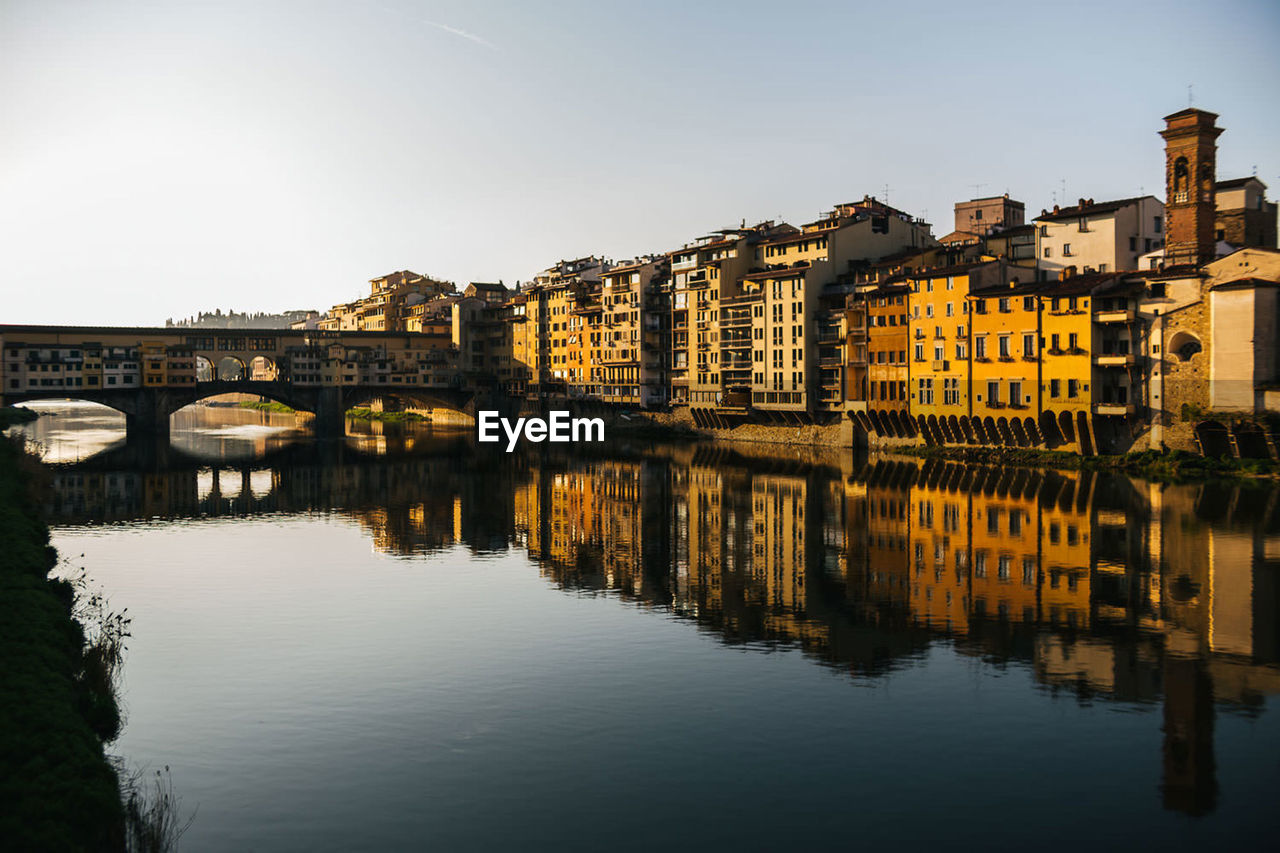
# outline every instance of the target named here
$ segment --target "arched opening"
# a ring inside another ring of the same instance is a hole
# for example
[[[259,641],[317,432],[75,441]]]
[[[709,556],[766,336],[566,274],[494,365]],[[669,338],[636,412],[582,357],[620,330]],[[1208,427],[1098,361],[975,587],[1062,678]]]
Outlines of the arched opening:
[[[249,378],[254,381],[276,381],[278,378],[278,369],[276,363],[271,359],[265,356],[257,356],[250,361],[249,368]]]
[[[1065,441],[1060,427],[1053,413],[1049,411],[1044,411],[1040,416],[1040,429],[1043,435],[1046,445],[1051,449],[1055,448]]]
[[[248,378],[245,364],[238,358],[231,356],[226,356],[219,360],[216,369],[216,378],[221,381],[241,381]]]
[[[994,444],[1003,444],[1003,439],[997,428],[996,423],[993,417],[987,416],[983,421],[983,427],[988,439],[989,443]]]
[[[1029,441],[1031,445],[1039,445],[1045,442],[1039,432],[1035,418],[1027,416],[1023,421],[1023,425]]]
[[[1237,452],[1241,458],[1260,459],[1270,459],[1270,454],[1265,434],[1259,425],[1245,421],[1240,421],[1233,425],[1232,432],[1235,437]]]
[[[927,444],[931,445],[936,443],[929,429],[926,416],[922,414],[917,416],[917,425],[919,433],[923,436]]]
[[[887,431],[880,412],[876,410],[870,410],[868,414],[874,429],[879,435],[883,436],[887,434]]]
[[[976,441],[980,444],[989,444],[993,443],[986,433],[985,428],[980,417],[972,416],[968,418],[969,429],[973,432]]]
[[[1095,451],[1089,427],[1088,415],[1084,412],[1077,412],[1077,432],[1079,439],[1079,452],[1083,455],[1094,455]]]
[[[1227,428],[1222,424],[1216,421],[1205,421],[1197,424],[1194,430],[1196,440],[1202,454],[1207,457],[1219,457],[1232,455],[1230,438]]]
[[[1185,202],[1189,200],[1190,181],[1191,177],[1187,158],[1179,157],[1174,164],[1172,180],[1172,194],[1174,202]]]
[[[1180,330],[1169,340],[1168,351],[1174,355],[1180,362],[1188,362],[1197,354],[1202,351],[1202,344],[1198,337],[1184,330]]]
[[[24,401],[20,406],[40,416],[36,420],[12,426],[9,432],[29,438],[39,449],[40,456],[46,463],[57,464],[78,462],[124,445],[126,440],[126,416],[122,411],[100,403],[76,399],[44,399]]]
[[[1076,438],[1073,419],[1071,412],[1065,411],[1060,413],[1058,417],[1060,429],[1065,443],[1076,443]]]
[[[1016,444],[1020,447],[1028,447],[1030,443],[1029,439],[1025,431],[1022,420],[1018,418],[1013,418],[1010,423],[1010,427]]]
[[[1011,446],[1015,444],[1016,440],[1011,429],[1007,417],[1001,417],[997,422],[997,426],[1003,443]]]
[[[216,377],[216,370],[214,365],[210,360],[203,356],[197,355],[195,359],[196,367],[196,374],[197,382],[208,382],[213,381]]]

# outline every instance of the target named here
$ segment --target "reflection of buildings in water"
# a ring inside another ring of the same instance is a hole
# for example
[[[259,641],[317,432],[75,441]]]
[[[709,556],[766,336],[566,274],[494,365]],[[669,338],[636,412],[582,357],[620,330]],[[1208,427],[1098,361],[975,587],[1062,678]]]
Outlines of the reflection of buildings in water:
[[[427,553],[462,542],[473,549],[505,548],[513,541],[528,551],[546,577],[569,589],[607,591],[641,604],[668,606],[730,642],[794,642],[821,662],[868,674],[884,673],[918,655],[939,634],[950,636],[960,652],[1027,662],[1044,688],[1141,704],[1164,701],[1166,804],[1190,812],[1212,809],[1216,795],[1212,749],[1214,702],[1249,710],[1280,689],[1277,567],[1280,557],[1276,490],[1245,495],[1237,485],[1156,486],[1085,472],[1034,472],[881,461],[854,477],[826,468],[696,448],[626,458],[516,457],[487,461],[460,453],[266,469],[223,467],[155,474],[64,470],[56,475],[51,511],[57,521],[333,510],[356,519],[369,530],[375,549],[400,554]]]

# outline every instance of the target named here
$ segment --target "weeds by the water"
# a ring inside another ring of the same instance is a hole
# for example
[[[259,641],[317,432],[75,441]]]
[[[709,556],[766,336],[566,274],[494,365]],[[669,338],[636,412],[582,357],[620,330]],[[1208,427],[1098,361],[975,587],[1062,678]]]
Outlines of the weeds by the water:
[[[1280,473],[1280,463],[1269,459],[1243,459],[1231,457],[1210,457],[1179,450],[1132,452],[1120,455],[1083,456],[1077,453],[1026,448],[946,446],[896,448],[895,453],[926,458],[939,458],[974,464],[1044,467],[1071,470],[1115,471],[1157,481],[1174,482],[1220,478],[1249,478],[1272,477]]]
[[[125,805],[126,831],[126,849],[131,853],[166,853],[177,850],[180,839],[194,822],[196,810],[184,818],[182,811],[182,799],[175,791],[169,766],[149,774],[142,770],[126,771],[121,760],[116,758],[117,772],[121,782],[121,798]]]
[[[346,417],[357,420],[364,420],[394,423],[417,422],[427,420],[424,416],[416,412],[403,411],[393,412],[376,412],[369,408],[357,407],[346,411]]]
[[[60,580],[71,597],[73,617],[83,632],[83,647],[76,677],[81,686],[82,711],[90,724],[104,741],[110,741],[117,737],[124,723],[116,695],[132,620],[125,609],[118,612],[112,611],[104,593],[90,587],[84,567],[73,568],[63,559]]]

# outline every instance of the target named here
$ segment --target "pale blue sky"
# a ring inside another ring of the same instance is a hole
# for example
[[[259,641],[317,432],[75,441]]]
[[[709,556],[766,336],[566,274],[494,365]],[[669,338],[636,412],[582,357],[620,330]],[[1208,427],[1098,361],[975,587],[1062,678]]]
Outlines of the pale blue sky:
[[[202,309],[276,310],[326,306],[359,295],[373,276],[404,267],[454,280],[526,279],[559,258],[596,253],[616,258],[671,249],[715,227],[775,217],[803,223],[837,202],[873,193],[934,223],[936,235],[951,230],[953,201],[1007,190],[1033,213],[1052,204],[1064,178],[1067,198],[1161,194],[1161,116],[1186,106],[1189,82],[1197,105],[1221,113],[1219,176],[1258,175],[1280,193],[1280,5],[1270,2],[1180,3],[973,3],[417,2],[413,0],[274,2],[76,2],[0,0],[0,322],[154,323]]]

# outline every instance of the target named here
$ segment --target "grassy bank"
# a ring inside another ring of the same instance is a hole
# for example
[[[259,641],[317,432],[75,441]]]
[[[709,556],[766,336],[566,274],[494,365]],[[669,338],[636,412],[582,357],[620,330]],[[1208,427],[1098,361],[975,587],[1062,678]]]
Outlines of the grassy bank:
[[[238,404],[240,408],[249,409],[273,413],[290,414],[295,413],[294,409],[282,403],[275,401],[242,401]]]
[[[1118,472],[1155,480],[1176,482],[1205,479],[1274,477],[1280,474],[1280,464],[1273,460],[1224,458],[1211,458],[1183,451],[1146,451],[1116,455],[1082,456],[1076,453],[1020,448],[955,447],[894,448],[893,453],[924,458],[938,458],[976,464],[1055,468],[1065,470],[1090,470]]]
[[[39,417],[38,413],[22,407],[4,407],[0,409],[0,431],[10,426],[27,423],[34,421]]]
[[[118,733],[120,719],[109,677],[103,677],[101,646],[86,647],[84,631],[73,615],[75,591],[71,584],[47,578],[56,561],[47,529],[39,517],[37,494],[42,487],[43,469],[15,440],[0,441],[0,543],[0,598],[0,783],[0,836],[12,850],[115,850],[124,846],[124,816],[116,774],[104,755],[103,744]]]
[[[429,420],[419,413],[403,411],[397,412],[378,412],[368,408],[360,407],[351,409],[346,412],[346,417],[354,420],[376,421],[388,423],[403,423],[420,422]]]

